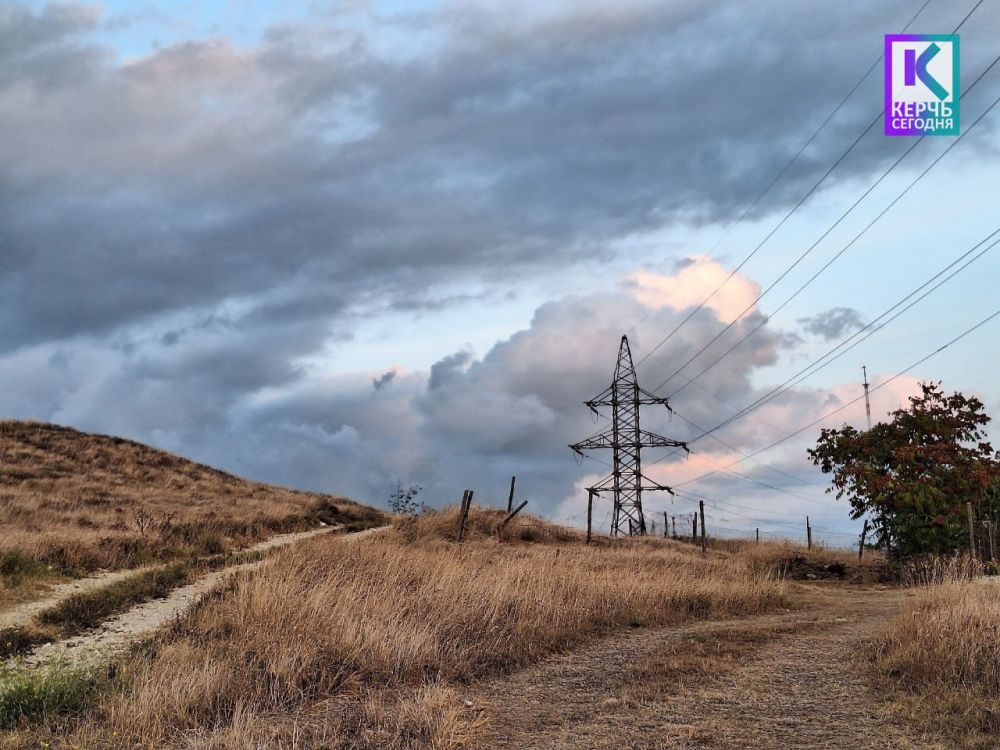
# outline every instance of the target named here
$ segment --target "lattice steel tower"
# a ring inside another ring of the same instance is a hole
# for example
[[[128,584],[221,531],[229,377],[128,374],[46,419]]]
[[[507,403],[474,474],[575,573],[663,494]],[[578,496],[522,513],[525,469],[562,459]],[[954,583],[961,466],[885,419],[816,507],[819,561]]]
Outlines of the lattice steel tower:
[[[611,428],[568,447],[581,455],[584,450],[612,448],[613,454],[613,472],[588,489],[591,499],[604,493],[612,493],[614,502],[611,534],[646,535],[646,525],[642,507],[642,494],[646,491],[666,491],[673,494],[671,488],[655,482],[642,474],[641,461],[641,448],[660,447],[679,447],[688,452],[687,444],[640,429],[640,405],[662,405],[671,410],[667,400],[656,396],[642,389],[638,384],[627,336],[622,336],[614,377],[612,384],[594,399],[584,402],[594,413],[599,415],[598,406],[611,406]]]

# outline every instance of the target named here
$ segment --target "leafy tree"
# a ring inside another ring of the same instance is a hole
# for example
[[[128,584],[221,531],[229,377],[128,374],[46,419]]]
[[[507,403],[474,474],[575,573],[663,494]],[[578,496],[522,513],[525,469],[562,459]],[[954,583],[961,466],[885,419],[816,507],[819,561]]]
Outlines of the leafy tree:
[[[968,547],[965,502],[971,502],[977,512],[993,514],[1000,499],[1000,457],[986,440],[985,426],[991,421],[979,399],[956,393],[945,395],[939,383],[923,382],[920,395],[909,398],[910,407],[890,413],[891,420],[861,432],[848,425],[838,429],[823,429],[815,447],[807,451],[813,463],[832,476],[833,486],[826,491],[849,499],[852,519],[868,514],[873,522],[877,545],[897,556],[954,551]]]
[[[421,492],[422,488],[417,485],[411,485],[404,487],[401,481],[397,481],[390,495],[389,503],[389,507],[392,512],[402,515],[413,516],[419,515],[427,510],[427,506],[417,500],[417,496]]]

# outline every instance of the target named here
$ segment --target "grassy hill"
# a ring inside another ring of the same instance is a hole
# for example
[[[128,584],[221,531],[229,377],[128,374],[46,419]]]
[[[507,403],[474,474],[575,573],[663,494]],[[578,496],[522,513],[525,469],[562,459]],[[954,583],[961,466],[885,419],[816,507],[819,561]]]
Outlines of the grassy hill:
[[[79,432],[70,428],[32,422],[0,421],[0,571],[9,574],[40,564],[68,572],[121,568],[184,556],[221,553],[277,533],[307,528],[325,522],[361,528],[382,523],[385,514],[340,497],[292,490],[243,479],[133,441]]]

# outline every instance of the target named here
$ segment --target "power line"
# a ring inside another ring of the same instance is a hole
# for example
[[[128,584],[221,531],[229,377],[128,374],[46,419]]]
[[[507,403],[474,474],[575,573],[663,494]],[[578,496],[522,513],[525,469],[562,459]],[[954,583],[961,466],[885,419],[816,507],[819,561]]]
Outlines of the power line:
[[[786,392],[796,385],[838,359],[856,346],[893,321],[950,280],[998,244],[999,240],[992,242],[971,258],[886,321],[881,326],[875,327],[878,322],[912,298],[989,241],[1000,232],[1000,226],[933,276],[863,327],[831,349],[816,361],[808,365],[783,383],[709,430],[695,426],[703,430],[702,434],[690,440],[689,445],[709,435],[733,450],[739,450],[716,437],[713,433],[757,409]],[[1000,96],[977,118],[972,127],[979,123],[987,113],[1000,103]],[[934,161],[916,180],[922,177],[957,143],[957,139],[953,144]],[[866,331],[870,332],[834,356],[835,352]],[[999,55],[990,66],[991,69],[1000,59]],[[756,330],[755,327],[738,345]],[[694,378],[689,378],[689,383],[696,382]],[[681,418],[690,421],[685,417],[678,413]],[[674,452],[663,458],[669,458]],[[977,80],[981,80],[982,74]]]
[[[693,483],[730,468],[770,450],[822,422],[856,403],[865,397],[861,395],[826,413],[817,419],[790,433],[764,447],[726,465],[694,478],[675,484],[675,488]],[[1000,316],[1000,309],[998,309],[930,353],[919,359],[886,380],[872,387],[871,392],[879,390],[935,356],[996,318]],[[666,456],[658,460],[663,461]]]
[[[999,226],[988,235],[933,276],[853,334],[828,351],[822,356],[776,387],[718,425],[705,433],[709,435],[782,395],[799,383],[823,369],[884,328],[957,275],[1000,243],[1000,238],[993,240],[1000,231]],[[879,325],[880,321],[957,265],[981,246],[981,250],[929,289]],[[838,353],[833,354],[866,331],[865,335]],[[701,439],[702,435],[694,440]]]
[[[736,226],[740,224],[746,217],[759,203],[763,198],[786,173],[844,106],[847,102],[884,59],[884,50],[848,92],[839,102],[793,156],[744,210],[739,216],[726,230],[709,252],[709,255],[716,250]],[[928,6],[931,0],[925,0],[903,28],[900,33],[905,33]]]
[[[948,154],[1000,101],[1000,96],[941,153],[856,235],[790,296],[783,301],[768,317],[762,319],[745,335],[690,379],[700,378],[766,324],[770,318],[794,299],[833,264],[880,220]],[[751,310],[804,259],[871,194],[926,137],[920,135],[881,175],[828,229],[790,265],[735,318],[682,364],[676,371],[652,390],[656,392],[673,380],[676,376],[717,341]],[[992,62],[966,89],[960,96],[964,96],[984,78],[1000,60],[1000,54]],[[688,387],[690,381],[672,392],[667,398],[671,398]]]
[[[729,473],[748,482],[753,483],[795,498],[809,502],[818,502],[816,500],[751,477],[735,472],[730,471]],[[708,435],[724,446],[743,456],[748,456],[744,452],[727,442],[710,433],[680,413],[675,411],[678,416],[696,429],[702,431],[701,437]],[[801,482],[801,479],[770,465],[748,458],[763,467],[771,470],[797,482]],[[703,457],[703,454],[698,454]]]
[[[817,361],[804,368],[767,394],[710,430],[704,430],[679,413],[675,412],[680,417],[702,431],[702,434],[688,441],[689,445],[705,437],[709,436],[742,455],[744,460],[751,460],[759,464],[755,457],[760,453],[747,454],[716,437],[713,433],[760,407],[789,390],[807,377],[822,369],[883,328],[981,257],[992,248],[1000,244],[1000,237],[987,245],[979,252],[889,319],[884,325],[875,328],[876,323],[953,268],[972,253],[1000,233],[1000,226],[993,232],[957,258],[894,305],[853,335],[830,350]],[[717,469],[697,479],[720,471],[761,484],[766,484],[729,470],[728,466]],[[836,355],[830,358],[837,350],[869,328],[871,328],[869,333]],[[870,393],[887,384],[883,384],[869,390]],[[793,494],[775,487],[770,487],[786,494]],[[689,483],[684,481],[677,486]],[[801,499],[807,499],[803,496],[797,496]],[[953,342],[949,342],[943,349]],[[669,455],[660,460],[671,457]],[[914,364],[909,369],[918,365]],[[865,396],[860,396],[857,401]],[[846,404],[843,408],[851,404]]]
[[[638,360],[637,364],[644,362],[650,355],[661,347],[701,310],[754,256],[763,246],[809,198],[835,169],[839,166],[882,117],[885,111],[884,107],[873,120],[868,124],[848,147],[824,173],[820,178],[712,292],[673,328],[670,332],[642,357]],[[848,99],[883,58],[884,53],[865,74],[854,87],[790,162],[785,166],[780,174],[785,172]],[[980,6],[984,0],[978,0],[953,30],[952,34],[956,33]],[[916,19],[927,5],[926,1],[904,28],[908,28]],[[777,178],[767,187],[760,197],[770,189]],[[739,221],[747,214],[744,212]]]

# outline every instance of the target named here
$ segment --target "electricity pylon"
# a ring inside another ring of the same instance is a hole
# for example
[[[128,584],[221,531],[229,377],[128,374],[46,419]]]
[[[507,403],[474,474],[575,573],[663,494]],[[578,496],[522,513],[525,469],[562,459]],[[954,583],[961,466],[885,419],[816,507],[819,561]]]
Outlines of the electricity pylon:
[[[638,384],[627,336],[622,336],[614,377],[612,384],[595,398],[584,402],[597,415],[599,406],[610,406],[612,411],[610,429],[594,435],[569,447],[581,456],[584,450],[612,448],[613,454],[613,472],[588,489],[591,501],[602,493],[612,493],[614,502],[611,534],[646,535],[646,526],[642,506],[642,493],[649,491],[666,491],[673,495],[672,489],[642,475],[641,460],[641,448],[662,447],[682,448],[688,452],[687,444],[640,429],[640,405],[661,405],[671,410],[667,400],[643,390]]]

